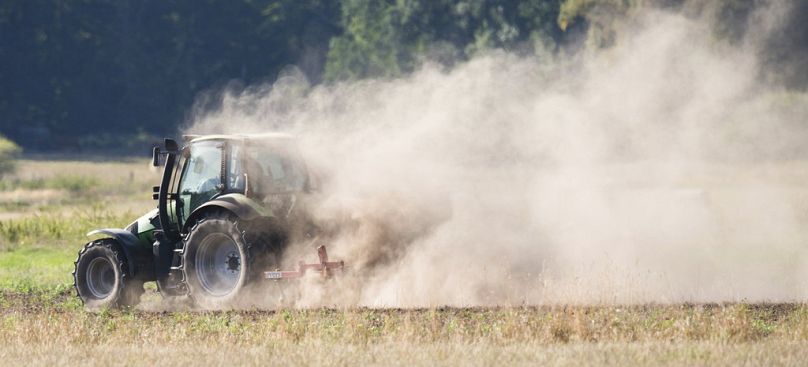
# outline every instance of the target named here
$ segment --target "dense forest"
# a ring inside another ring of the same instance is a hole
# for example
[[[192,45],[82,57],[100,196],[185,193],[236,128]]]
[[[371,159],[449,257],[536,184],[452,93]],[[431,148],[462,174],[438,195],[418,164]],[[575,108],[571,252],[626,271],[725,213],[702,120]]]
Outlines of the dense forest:
[[[675,0],[323,0],[0,0],[0,132],[30,151],[65,149],[76,151],[138,152],[156,137],[176,132],[200,92],[228,85],[247,85],[272,81],[284,68],[296,67],[314,84],[372,77],[396,77],[415,69],[424,59],[447,64],[461,62],[482,51],[499,48],[519,52],[570,52],[588,41],[605,48],[614,40],[610,24],[614,14],[625,14],[640,6],[653,6],[700,14],[708,11],[716,21],[712,36],[731,42],[742,39],[749,16],[760,0],[679,1]],[[765,58],[792,73],[781,81],[787,88],[804,89],[808,83],[808,6],[795,2],[796,10]]]

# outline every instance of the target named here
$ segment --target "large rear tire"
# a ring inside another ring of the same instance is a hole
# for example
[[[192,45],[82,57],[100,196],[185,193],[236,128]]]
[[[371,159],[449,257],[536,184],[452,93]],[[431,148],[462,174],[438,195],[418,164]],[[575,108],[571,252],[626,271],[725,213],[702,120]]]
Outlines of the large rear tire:
[[[206,309],[224,309],[237,307],[243,299],[245,289],[253,279],[253,258],[244,232],[240,231],[234,218],[225,214],[209,213],[197,221],[184,239],[182,268],[189,296],[199,307]]]
[[[78,296],[88,310],[95,311],[108,308],[131,307],[137,305],[144,290],[142,281],[131,278],[128,273],[126,257],[115,239],[106,238],[87,243],[78,254],[73,273],[74,285]]]

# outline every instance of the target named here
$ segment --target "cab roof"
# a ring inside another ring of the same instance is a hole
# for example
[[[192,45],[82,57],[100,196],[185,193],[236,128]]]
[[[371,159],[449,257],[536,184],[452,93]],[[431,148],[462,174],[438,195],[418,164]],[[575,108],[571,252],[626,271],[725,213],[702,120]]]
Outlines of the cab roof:
[[[273,132],[271,133],[249,134],[225,134],[203,135],[184,135],[185,140],[192,143],[203,141],[220,140],[237,140],[241,141],[250,140],[264,140],[287,141],[296,139],[294,135],[286,133]]]

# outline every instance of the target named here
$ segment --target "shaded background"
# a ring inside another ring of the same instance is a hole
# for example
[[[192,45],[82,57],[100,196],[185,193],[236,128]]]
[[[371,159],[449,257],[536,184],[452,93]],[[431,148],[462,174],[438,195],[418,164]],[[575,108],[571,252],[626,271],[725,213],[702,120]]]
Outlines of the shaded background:
[[[127,154],[148,154],[147,147],[164,135],[174,135],[185,121],[197,96],[206,91],[272,82],[284,68],[297,67],[314,84],[373,77],[393,77],[408,73],[427,60],[449,66],[492,48],[542,55],[576,51],[584,42],[610,48],[614,31],[611,15],[626,13],[642,5],[676,8],[687,14],[713,17],[714,28],[704,36],[731,43],[745,39],[750,16],[761,1],[747,0],[690,1],[678,0],[645,1],[635,0],[520,0],[385,0],[193,0],[0,0],[0,133],[21,145],[27,152],[58,151]],[[761,59],[768,64],[759,77],[765,82],[790,89],[805,91],[808,81],[808,2],[794,2],[790,18],[767,44]]]

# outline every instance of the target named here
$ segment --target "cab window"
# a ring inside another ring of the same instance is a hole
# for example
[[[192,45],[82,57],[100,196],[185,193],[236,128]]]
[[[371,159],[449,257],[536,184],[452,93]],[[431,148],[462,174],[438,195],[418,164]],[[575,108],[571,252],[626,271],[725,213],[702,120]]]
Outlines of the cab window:
[[[185,165],[180,183],[179,192],[185,217],[200,205],[207,201],[220,192],[222,188],[221,175],[222,159],[222,145],[217,142],[199,142],[190,146],[190,153]]]
[[[296,192],[300,192],[304,190],[306,178],[305,169],[301,161],[291,152],[276,148],[255,145],[250,147],[245,158],[246,166],[250,181],[250,190],[263,195]]]
[[[233,144],[230,149],[230,158],[228,162],[227,169],[228,192],[233,192],[244,193],[246,184],[246,177],[244,171],[243,164],[244,158],[242,152],[242,146]]]

